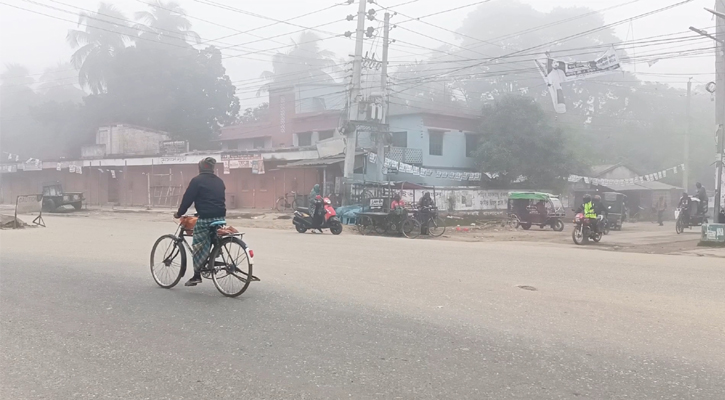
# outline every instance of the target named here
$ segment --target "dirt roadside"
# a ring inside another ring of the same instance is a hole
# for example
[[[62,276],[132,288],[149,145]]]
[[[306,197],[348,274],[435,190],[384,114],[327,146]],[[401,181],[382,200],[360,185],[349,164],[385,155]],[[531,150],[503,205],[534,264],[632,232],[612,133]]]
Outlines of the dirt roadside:
[[[622,231],[613,231],[606,235],[600,243],[592,243],[586,246],[587,249],[651,254],[668,254],[716,257],[725,257],[725,248],[714,249],[698,247],[699,229],[695,228],[680,235],[675,234],[674,225],[670,222],[661,227],[652,223],[625,224]],[[421,238],[425,240],[447,240],[473,242],[514,241],[573,245],[571,238],[571,223],[567,224],[562,232],[555,232],[549,228],[543,229],[533,227],[527,231],[520,229],[512,229],[497,221],[487,220],[473,222],[454,219],[446,219],[450,225],[442,237],[434,239]],[[124,209],[94,209],[63,213],[53,213],[53,215],[74,218],[88,218],[112,220],[116,219],[129,220],[136,219],[170,224],[175,223],[172,209],[155,209],[151,210],[122,208]],[[292,230],[292,214],[260,210],[230,210],[227,217],[230,224],[240,228],[251,228]],[[351,234],[359,234],[353,226],[345,226],[345,232]],[[0,209],[0,213],[7,214],[7,210]]]

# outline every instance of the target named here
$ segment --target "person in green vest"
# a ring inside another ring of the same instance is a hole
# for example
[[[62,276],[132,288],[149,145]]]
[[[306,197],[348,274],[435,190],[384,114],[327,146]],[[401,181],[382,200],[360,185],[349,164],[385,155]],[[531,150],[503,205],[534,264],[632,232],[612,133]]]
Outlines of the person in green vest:
[[[576,213],[583,213],[585,218],[590,219],[590,226],[592,226],[596,233],[599,229],[598,224],[598,217],[591,195],[587,194],[583,196],[583,204],[577,209]]]

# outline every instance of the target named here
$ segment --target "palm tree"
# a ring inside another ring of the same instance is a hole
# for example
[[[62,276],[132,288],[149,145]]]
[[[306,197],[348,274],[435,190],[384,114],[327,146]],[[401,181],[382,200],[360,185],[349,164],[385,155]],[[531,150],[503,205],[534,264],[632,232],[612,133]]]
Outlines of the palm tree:
[[[161,0],[157,0],[155,4],[149,4],[151,11],[141,11],[135,13],[135,18],[145,23],[146,25],[141,24],[135,25],[140,32],[140,37],[155,41],[168,44],[187,45],[189,40],[198,44],[202,41],[197,33],[190,30],[192,25],[186,15],[184,9],[178,4],[174,0],[164,4]]]
[[[84,25],[84,30],[68,30],[67,41],[73,49],[77,49],[72,56],[71,61],[73,65],[79,72],[79,82],[82,87],[88,87],[95,94],[102,93],[105,89],[106,80],[108,76],[110,64],[117,52],[125,48],[127,43],[133,40],[133,31],[125,21],[124,15],[112,5],[100,3],[98,11],[89,13],[83,12],[79,14],[78,27]]]
[[[293,42],[293,48],[285,53],[277,53],[272,58],[272,71],[264,71],[260,77],[269,81],[258,90],[257,95],[274,87],[308,82],[326,83],[335,81],[331,75],[325,71],[335,67],[334,53],[328,50],[322,50],[319,46],[319,36],[311,32],[307,31],[300,34],[298,42]]]

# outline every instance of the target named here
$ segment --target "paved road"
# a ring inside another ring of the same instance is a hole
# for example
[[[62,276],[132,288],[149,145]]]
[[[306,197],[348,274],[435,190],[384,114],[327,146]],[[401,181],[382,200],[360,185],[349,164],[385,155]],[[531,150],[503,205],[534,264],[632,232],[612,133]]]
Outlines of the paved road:
[[[146,263],[153,239],[174,227],[169,223],[114,219],[47,217],[48,228],[1,233],[0,294],[0,397],[10,399],[396,399],[686,399],[725,399],[725,266],[722,259],[606,252],[550,244],[461,242],[301,234],[291,231],[249,230],[248,237],[257,255],[256,274],[263,279],[238,299],[222,298],[209,281],[196,288],[160,289],[152,282]]]

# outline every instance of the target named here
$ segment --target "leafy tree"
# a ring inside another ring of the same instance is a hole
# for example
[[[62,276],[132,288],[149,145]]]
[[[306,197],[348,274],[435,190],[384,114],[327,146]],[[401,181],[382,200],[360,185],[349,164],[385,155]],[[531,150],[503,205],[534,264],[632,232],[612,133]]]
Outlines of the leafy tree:
[[[38,93],[44,96],[44,101],[51,101],[62,102],[69,101],[75,103],[81,103],[85,93],[78,86],[78,75],[70,63],[58,63],[57,65],[45,69],[39,80]]]
[[[264,71],[260,77],[269,81],[259,89],[258,94],[268,90],[273,87],[289,85],[293,82],[298,83],[315,82],[320,83],[334,83],[334,79],[327,71],[335,67],[334,52],[320,49],[319,44],[319,36],[314,33],[306,31],[300,34],[299,41],[294,42],[294,47],[285,53],[277,53],[272,58],[272,71]]]
[[[220,127],[234,122],[239,111],[239,101],[235,94],[235,89],[225,72],[220,51],[212,46],[202,50],[149,46],[139,43],[134,47],[129,47],[120,52],[113,64],[112,77],[109,81],[107,93],[90,97],[85,101],[92,115],[99,115],[105,122],[128,123],[165,131],[181,140],[189,140],[193,148],[209,148],[216,137]]]
[[[200,36],[195,32],[190,30],[192,25],[186,15],[184,10],[176,1],[165,2],[158,0],[153,4],[148,4],[152,11],[141,11],[135,13],[135,18],[145,23],[146,25],[140,24],[136,26],[140,33],[140,37],[168,45],[169,44],[180,46],[188,45],[188,41],[192,41],[198,44],[201,42]]]
[[[252,123],[261,121],[265,119],[269,114],[269,103],[265,102],[253,108],[248,108],[243,111],[245,112],[238,117],[237,123]]]
[[[517,95],[505,95],[484,106],[481,121],[481,139],[480,146],[476,154],[478,164],[482,172],[493,175],[492,184],[506,187],[524,177],[526,186],[532,188],[557,188],[569,174],[581,171],[584,165],[577,160],[574,153],[569,150],[562,131],[554,126],[539,104],[529,97]]]
[[[73,53],[71,60],[74,66],[79,72],[79,81],[82,87],[86,87],[94,94],[102,93],[105,89],[110,67],[115,55],[121,50],[135,37],[135,33],[125,21],[124,15],[112,5],[105,3],[100,3],[98,11],[89,13],[83,11],[79,15],[78,27],[83,26],[83,30],[74,29],[68,31],[66,40],[72,48],[77,50]]]

